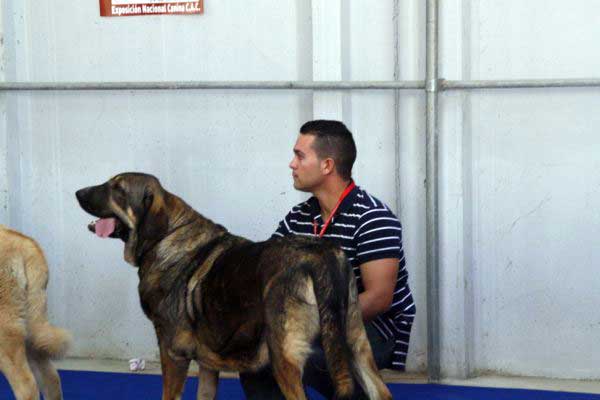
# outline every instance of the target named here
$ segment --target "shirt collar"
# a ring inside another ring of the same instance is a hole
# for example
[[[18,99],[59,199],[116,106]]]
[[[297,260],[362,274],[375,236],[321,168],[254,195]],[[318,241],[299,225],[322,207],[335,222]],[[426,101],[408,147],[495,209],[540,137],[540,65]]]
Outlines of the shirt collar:
[[[342,202],[339,207],[333,219],[335,220],[336,216],[352,207],[360,190],[359,186],[355,186]],[[322,220],[320,206],[318,200],[315,196],[312,196],[307,202],[310,208],[310,213],[313,220],[317,219],[317,217]]]

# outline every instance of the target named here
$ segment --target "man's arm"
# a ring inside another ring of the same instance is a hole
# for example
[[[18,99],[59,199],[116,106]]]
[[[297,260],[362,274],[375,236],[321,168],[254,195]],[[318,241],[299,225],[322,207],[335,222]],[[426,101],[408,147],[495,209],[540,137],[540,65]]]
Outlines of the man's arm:
[[[359,220],[358,227],[354,235],[357,250],[355,262],[359,265],[362,284],[364,291],[359,296],[359,301],[364,321],[370,321],[379,315],[389,310],[393,302],[394,292],[397,284],[400,262],[403,258],[402,239],[402,228],[400,222],[387,207],[378,207],[363,213]]]
[[[362,314],[363,320],[367,322],[373,319],[378,315],[386,311],[390,308],[392,302],[394,289],[396,284],[398,271],[399,262],[398,258],[385,258],[366,262],[360,265],[360,269],[362,281],[365,291],[359,294],[359,302]]]

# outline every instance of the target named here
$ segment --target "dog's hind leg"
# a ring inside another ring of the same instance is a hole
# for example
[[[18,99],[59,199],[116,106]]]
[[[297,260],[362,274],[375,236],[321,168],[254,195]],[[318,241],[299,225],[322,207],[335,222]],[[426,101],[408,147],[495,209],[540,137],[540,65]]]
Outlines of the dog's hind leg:
[[[302,400],[306,399],[302,379],[304,365],[311,352],[311,346],[319,331],[319,315],[313,288],[312,281],[303,277],[296,277],[297,291],[293,297],[288,293],[282,293],[284,285],[274,287],[266,297],[267,342],[269,351],[273,374],[280,388],[286,399],[295,399]]]
[[[306,400],[304,389],[302,382],[302,373],[304,364],[308,356],[303,353],[297,346],[295,350],[285,345],[294,342],[302,342],[304,341],[295,334],[280,335],[274,334],[268,338],[271,363],[274,377],[286,399],[302,400]]]
[[[356,289],[355,285],[351,285],[349,297],[349,303],[347,319],[347,340],[353,354],[353,365],[354,375],[367,395],[370,400],[392,400],[391,393],[381,378],[367,337],[357,299]]]
[[[0,329],[0,369],[6,377],[14,393],[16,400],[39,400],[39,391],[33,374],[29,366],[26,353],[25,338],[23,333],[23,329],[18,327],[5,326]]]
[[[181,398],[187,374],[189,368],[190,360],[184,359],[174,359],[171,355],[166,347],[161,342],[160,347],[160,355],[163,383],[163,391],[162,400],[180,400]]]
[[[206,369],[199,365],[198,379],[199,377],[199,385],[197,395],[197,400],[212,400],[216,399],[219,376],[219,371],[215,371]]]
[[[29,364],[33,372],[39,387],[45,400],[63,400],[61,385],[61,381],[58,373],[55,367],[47,357],[37,355],[30,352],[28,355]]]

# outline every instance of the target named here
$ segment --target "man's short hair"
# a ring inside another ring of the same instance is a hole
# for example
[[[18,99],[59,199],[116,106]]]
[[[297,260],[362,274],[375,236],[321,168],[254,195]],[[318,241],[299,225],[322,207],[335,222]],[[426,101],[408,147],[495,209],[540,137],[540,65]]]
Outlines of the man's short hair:
[[[313,146],[317,156],[321,159],[328,158],[332,158],[335,163],[337,172],[343,179],[347,180],[351,179],[353,165],[356,159],[357,150],[352,134],[342,122],[333,120],[315,120],[304,123],[300,129],[300,133],[314,135],[315,139]]]

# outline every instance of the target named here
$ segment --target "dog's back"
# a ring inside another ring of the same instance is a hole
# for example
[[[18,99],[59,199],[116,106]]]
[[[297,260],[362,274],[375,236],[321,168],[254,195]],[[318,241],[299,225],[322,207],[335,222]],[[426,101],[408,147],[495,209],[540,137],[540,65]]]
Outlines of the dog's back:
[[[53,326],[48,322],[47,315],[46,289],[48,281],[48,268],[43,252],[34,240],[19,233],[0,225],[0,369],[7,377],[17,398],[37,398],[37,390],[30,366],[41,378],[40,386],[48,399],[60,399],[60,382],[55,370],[49,362],[49,358],[58,358],[64,355],[70,342],[70,336],[67,331]],[[31,366],[27,361],[27,355],[30,359]]]

